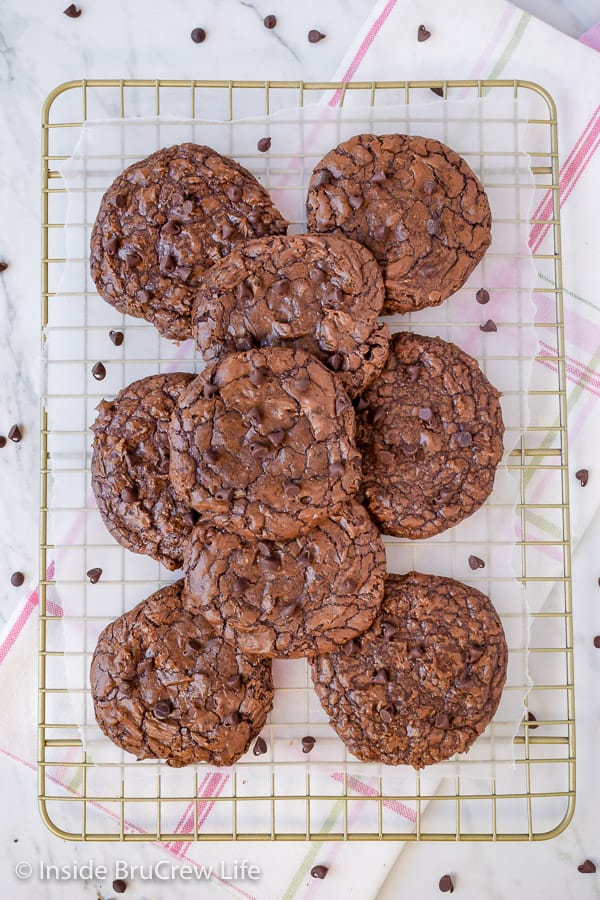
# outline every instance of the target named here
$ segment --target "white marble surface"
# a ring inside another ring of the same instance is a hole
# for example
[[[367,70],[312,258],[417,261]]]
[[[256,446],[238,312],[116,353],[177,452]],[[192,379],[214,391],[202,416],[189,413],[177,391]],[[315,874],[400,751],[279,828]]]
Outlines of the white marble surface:
[[[224,0],[217,2],[143,0],[82,0],[83,17],[74,21],[61,15],[62,3],[51,0],[0,0],[0,258],[10,265],[0,281],[0,435],[16,421],[24,427],[24,441],[0,450],[0,623],[7,618],[27,587],[11,588],[8,574],[19,568],[33,581],[37,564],[37,507],[39,344],[39,126],[41,103],[51,87],[63,81],[84,76],[132,76],[325,79],[331,75],[372,5],[370,0],[305,0],[301,2]],[[575,867],[588,855],[600,863],[600,781],[594,770],[594,758],[600,738],[600,718],[594,700],[600,671],[600,655],[592,646],[591,635],[600,631],[600,568],[593,567],[600,537],[599,516],[578,551],[574,585],[576,606],[576,673],[578,716],[578,806],[574,822],[566,833],[550,843],[497,845],[445,844],[408,846],[400,856],[380,896],[384,900],[402,897],[438,898],[437,880],[445,871],[456,875],[457,895],[472,900],[484,897],[558,900],[600,897],[600,876],[580,876]],[[47,833],[37,815],[34,775],[1,757],[0,768],[4,797],[0,822],[3,852],[0,858],[0,885],[3,895],[17,898],[102,896],[93,882],[47,886],[34,880],[19,884],[14,877],[14,864],[19,860],[67,863],[91,858],[99,865],[123,856],[131,863],[158,859],[154,847],[85,846],[62,843]],[[574,36],[600,19],[600,0],[521,0],[520,5]],[[138,884],[126,894],[134,898],[191,897],[199,887],[179,882],[160,887]],[[266,32],[261,23],[267,13],[276,13],[281,24],[275,33]],[[188,37],[193,26],[206,27],[208,40],[195,46]],[[319,28],[328,38],[316,46],[305,41],[309,28]],[[367,844],[357,848],[368,868],[374,858]],[[273,865],[279,851],[273,846]]]

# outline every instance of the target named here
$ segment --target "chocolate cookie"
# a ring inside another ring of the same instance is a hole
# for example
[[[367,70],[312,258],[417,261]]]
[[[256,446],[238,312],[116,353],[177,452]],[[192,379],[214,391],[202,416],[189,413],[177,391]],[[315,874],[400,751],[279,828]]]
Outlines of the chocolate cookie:
[[[288,224],[273,205],[267,192],[250,172],[234,160],[224,157],[209,147],[186,143],[160,150],[130,166],[116,178],[103,197],[91,237],[90,259],[92,276],[100,295],[122,312],[150,320],[165,337],[181,340],[191,337],[191,307],[196,288],[203,273],[237,245],[255,237],[286,232]]]
[[[342,233],[368,246],[383,268],[386,292],[385,313],[404,313],[439,304],[462,286],[488,248],[491,240],[491,216],[489,204],[483,186],[463,158],[439,141],[400,134],[382,135],[363,134],[352,137],[327,154],[316,166],[309,185],[307,208],[307,222],[309,231]]]
[[[389,330],[377,322],[384,300],[383,280],[375,259],[365,247],[341,237],[302,234],[261,238],[236,249],[209,270],[204,277],[194,303],[193,322],[197,345],[206,361],[212,361],[225,353],[249,349],[256,346],[286,346],[306,350],[335,372],[351,397],[361,393],[383,367],[388,353]]]
[[[386,533],[410,539],[426,538],[441,532],[465,519],[481,506],[493,489],[496,468],[502,457],[504,428],[498,391],[492,386],[474,359],[453,344],[438,338],[404,332],[393,335],[388,362],[382,374],[367,390],[361,399],[357,427],[357,441],[363,456],[364,490],[368,507]]]
[[[168,765],[178,767],[197,762],[207,762],[217,766],[231,765],[245,753],[251,741],[262,729],[274,701],[270,661],[247,658],[221,639],[201,616],[194,616],[183,608],[181,599],[183,580],[158,591],[106,627],[100,636],[92,659],[90,676],[95,715],[100,728],[114,743],[140,760],[148,758],[165,759]]]
[[[318,360],[301,350],[285,348],[265,348],[227,355],[211,365],[182,393],[175,408],[169,432],[171,447],[170,478],[180,498],[211,524],[249,538],[290,539],[304,533],[338,510],[357,491],[360,479],[360,460],[355,445],[355,414],[344,389]]]
[[[182,567],[184,547],[197,517],[177,497],[168,478],[169,456],[168,426],[179,394],[193,381],[194,376],[186,373],[174,373],[143,378],[124,388],[113,401],[102,401],[98,407],[99,413],[92,427],[94,438],[91,468],[92,486],[98,507],[107,529],[120,544],[133,552],[147,554],[172,570]]]
[[[379,533],[362,506],[352,501],[335,516],[323,521],[304,536],[288,541],[248,541],[235,534],[201,524],[194,529],[185,560],[186,584],[184,603],[191,612],[202,614],[224,638],[245,653],[271,657],[300,657],[335,649],[367,629],[375,616],[382,600],[386,562],[385,551]]]
[[[333,653],[316,657],[311,665],[314,687],[333,727],[350,752],[359,759],[392,765],[409,764],[417,769],[467,751],[495,714],[506,678],[508,653],[501,621],[489,599],[478,590],[451,579],[413,572],[403,576],[388,575],[382,609],[367,632]]]

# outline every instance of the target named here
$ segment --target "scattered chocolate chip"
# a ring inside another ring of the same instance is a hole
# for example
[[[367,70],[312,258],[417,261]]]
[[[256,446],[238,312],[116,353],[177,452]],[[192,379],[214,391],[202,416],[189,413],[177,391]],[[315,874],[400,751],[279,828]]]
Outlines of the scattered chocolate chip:
[[[469,566],[472,570],[476,570],[485,567],[485,563],[482,559],[475,555],[470,555],[468,558],[468,562]]]
[[[410,660],[419,659],[421,658],[422,654],[419,648],[415,646],[410,649],[407,654],[407,658]]]
[[[122,209],[126,206],[127,202],[127,195],[124,193],[118,193],[114,198],[113,203],[117,208]]]
[[[70,18],[77,18],[81,16],[81,10],[74,4],[70,4],[63,12],[64,15]]]
[[[427,407],[420,409],[418,415],[421,420],[426,421],[430,421],[432,417],[432,410]]]
[[[482,288],[477,291],[475,296],[478,304],[484,305],[488,303],[490,299],[489,292],[485,289]]]
[[[294,384],[297,390],[301,393],[306,392],[310,386],[311,382],[308,375],[301,375],[295,379]]]
[[[446,729],[450,726],[450,721],[448,716],[445,712],[437,713],[434,724],[435,724],[435,727],[442,729]]]
[[[233,690],[237,691],[241,688],[242,684],[242,677],[238,674],[231,677],[226,680],[226,686]]]
[[[134,251],[131,251],[125,254],[125,263],[128,269],[134,268],[140,265],[142,258],[140,254]]]
[[[12,586],[17,587],[22,586],[25,580],[25,575],[21,572],[17,571],[12,574],[10,580]]]
[[[389,639],[390,638],[397,633],[398,629],[397,627],[390,623],[384,622],[382,625],[382,634],[385,639]]]
[[[206,382],[203,387],[203,394],[204,398],[208,399],[212,399],[218,392],[218,387],[210,382]]]
[[[310,873],[311,877],[322,880],[326,877],[329,870],[328,867],[321,865],[317,865],[312,868]]]
[[[3,273],[8,268],[8,264],[5,262],[0,262],[0,273]]]
[[[137,492],[135,488],[127,486],[123,489],[120,494],[121,499],[126,502],[134,502],[137,498]]]
[[[433,87],[429,89],[431,90],[431,92],[440,97],[444,97],[444,91],[442,87]]]
[[[257,143],[257,149],[261,152],[267,152],[271,147],[272,140],[271,137],[262,137]]]
[[[467,662],[471,663],[475,662],[480,659],[483,654],[483,649],[475,646],[471,646],[468,651],[467,656]]]
[[[345,471],[345,468],[343,464],[339,462],[337,462],[330,464],[328,472],[333,478],[338,477],[343,475]]]
[[[472,444],[472,436],[470,432],[466,431],[460,431],[456,436],[456,442],[460,448],[465,448]]]
[[[498,329],[496,324],[493,320],[489,319],[483,324],[479,326],[481,331],[487,333],[493,332],[497,332]]]
[[[391,723],[393,719],[394,710],[393,706],[382,706],[379,711],[379,715],[382,721],[386,723]]]
[[[288,618],[294,614],[298,608],[298,603],[294,601],[288,604],[281,608],[280,613],[283,618]]]
[[[314,177],[313,186],[316,187],[321,187],[331,183],[332,177],[331,173],[328,169],[323,169],[318,171]]]
[[[536,717],[531,711],[527,711],[526,721],[533,723],[537,723],[529,726],[530,729],[535,729],[539,727]]]
[[[178,235],[181,231],[181,224],[174,220],[169,220],[163,228],[163,234],[169,235]]]
[[[264,27],[270,30],[274,28],[277,24],[277,20],[276,16],[271,14],[266,16],[263,21]]]
[[[249,378],[252,384],[256,386],[260,386],[264,384],[269,374],[269,370],[265,367],[260,367],[253,369],[250,373]],[[238,290],[238,297],[239,295],[239,288]]]
[[[426,195],[431,196],[437,188],[437,181],[433,178],[429,178],[424,181],[423,186],[423,190]]]
[[[587,485],[589,478],[589,471],[586,469],[579,469],[575,474],[575,476],[580,483],[581,486],[584,487]]]
[[[220,230],[221,239],[226,240],[230,238],[234,234],[235,228],[229,223],[224,223]]]
[[[387,684],[389,681],[389,674],[385,668],[380,668],[376,673],[372,681],[379,684]]]
[[[273,446],[280,446],[283,442],[285,438],[286,434],[285,430],[280,428],[281,429],[276,429],[269,433],[267,436],[269,440]]]
[[[284,485],[283,489],[286,496],[292,497],[296,496],[300,493],[300,489],[296,483],[292,481],[287,481]]]
[[[166,272],[173,272],[177,267],[177,260],[173,255],[169,254],[164,259],[163,267]]]
[[[355,412],[360,413],[368,409],[369,405],[364,397],[359,397],[355,402]]]
[[[426,41],[431,37],[431,33],[424,25],[420,25],[418,29],[417,38],[418,42],[422,42]]]
[[[327,358],[327,363],[328,367],[334,371],[338,371],[342,368],[343,359],[341,355],[336,353]]]
[[[215,492],[215,499],[228,503],[232,502],[234,491],[233,493],[233,489],[218,488]]]
[[[7,442],[7,438],[5,436],[1,435],[0,436],[0,449],[6,446]]]
[[[363,204],[363,197],[359,195],[349,195],[348,200],[351,207],[356,210],[360,208]]]
[[[124,334],[122,331],[114,330],[109,330],[109,337],[111,341],[114,345],[118,347],[122,345],[124,340]]]
[[[106,251],[111,255],[115,255],[118,250],[120,242],[118,236],[112,236],[106,244]]]
[[[162,720],[166,719],[170,714],[172,710],[172,705],[170,701],[166,700],[160,700],[156,705],[153,710],[154,714],[157,719]]]
[[[326,35],[315,29],[311,29],[308,33],[308,39],[309,43],[315,44],[319,42],[324,39]]]
[[[91,372],[94,378],[98,381],[103,380],[106,376],[106,368],[102,362],[97,362],[92,368]]]
[[[229,187],[226,193],[228,198],[233,202],[238,202],[242,197],[243,193],[241,188],[236,185],[232,185],[234,186]]]
[[[600,649],[600,635],[596,635],[593,640],[594,646],[596,649]]]
[[[354,592],[357,586],[355,579],[351,578],[345,578],[340,585],[340,589],[345,593],[350,594]]]
[[[266,754],[268,749],[266,741],[260,736],[256,739],[252,751],[254,756],[258,756]]]
[[[240,717],[237,711],[231,711],[223,720],[223,724],[229,727],[234,726],[239,723]]]
[[[578,866],[578,871],[583,874],[592,874],[596,873],[597,869],[596,865],[589,859],[586,859],[583,863]]]
[[[447,892],[454,893],[454,884],[451,876],[446,874],[441,877],[439,881],[439,890],[442,892]]]
[[[269,454],[269,447],[260,440],[252,440],[248,445],[251,455],[256,459],[265,459]]]
[[[99,580],[102,574],[102,569],[98,567],[89,569],[86,574],[91,584],[96,584]]]
[[[354,640],[350,640],[350,641],[346,643],[341,647],[341,651],[345,656],[349,656],[353,654],[357,649],[357,645]]]
[[[19,443],[22,439],[22,432],[19,426],[16,424],[10,427],[8,434],[8,438],[15,443]]]
[[[204,460],[209,464],[214,464],[218,461],[219,455],[217,451],[213,448],[209,446],[204,453]]]
[[[427,233],[431,236],[439,236],[441,232],[441,226],[439,220],[435,219],[429,219],[426,224]]]
[[[383,183],[387,180],[385,172],[378,170],[371,177],[370,182],[376,184]]]
[[[201,43],[205,41],[207,35],[205,29],[197,27],[192,30],[191,34],[191,38],[194,43]]]
[[[374,230],[374,235],[375,239],[379,242],[386,240],[389,234],[389,228],[384,225],[378,225]]]
[[[302,745],[302,752],[307,754],[311,752],[314,747],[316,743],[316,739],[312,736],[304,736],[301,741]]]

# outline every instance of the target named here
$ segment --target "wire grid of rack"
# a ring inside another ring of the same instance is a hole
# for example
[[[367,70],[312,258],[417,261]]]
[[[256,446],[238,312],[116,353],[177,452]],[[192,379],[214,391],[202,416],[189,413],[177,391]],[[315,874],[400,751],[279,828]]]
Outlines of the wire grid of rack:
[[[195,119],[205,114],[205,98],[220,97],[222,117],[231,120],[242,113],[270,113],[335,91],[341,107],[350,95],[375,107],[383,94],[410,105],[434,88],[446,99],[456,95],[480,98],[493,91],[517,98],[527,92],[539,103],[528,122],[544,136],[530,153],[536,201],[547,198],[543,213],[528,224],[552,230],[552,252],[533,252],[545,283],[532,290],[552,299],[552,314],[535,323],[540,337],[539,370],[546,375],[529,390],[529,403],[543,402],[547,409],[545,421],[529,429],[512,452],[507,466],[520,478],[520,500],[516,509],[521,531],[519,579],[527,591],[552,589],[552,601],[531,615],[530,667],[532,682],[529,704],[536,706],[537,722],[525,720],[514,740],[515,766],[501,768],[486,780],[453,776],[436,783],[445,771],[391,775],[388,770],[356,764],[343,751],[331,778],[331,759],[314,754],[302,761],[290,755],[240,762],[228,776],[201,766],[191,768],[184,778],[158,763],[136,763],[121,753],[89,755],[66,699],[88,703],[87,667],[94,640],[84,655],[82,688],[66,687],[63,663],[69,663],[62,641],[64,618],[55,597],[56,569],[62,550],[49,531],[50,477],[59,478],[67,471],[89,479],[87,464],[60,469],[53,455],[52,391],[48,389],[41,411],[41,484],[39,708],[39,798],[43,820],[56,835],[72,840],[179,841],[204,840],[535,840],[553,837],[565,828],[573,814],[575,798],[575,744],[568,471],[556,108],[550,96],[536,84],[517,81],[464,81],[363,83],[229,82],[106,79],[74,81],[55,88],[44,106],[42,134],[42,343],[52,325],[53,303],[86,302],[96,294],[90,283],[73,298],[61,293],[59,275],[66,253],[56,250],[55,238],[64,228],[67,190],[59,166],[72,152],[81,124],[96,117],[169,114]],[[121,562],[120,574],[112,581],[103,577],[104,589],[119,595],[120,608],[89,616],[86,600],[83,614],[96,636],[99,628],[168,579],[158,569],[154,583]],[[311,720],[311,692],[303,662],[280,688],[280,693],[303,694],[307,722],[280,722],[297,743]],[[86,526],[81,554],[81,575],[71,588],[86,593],[85,572],[98,545]],[[81,361],[88,370],[93,363],[93,332],[107,329],[107,324],[88,325]],[[533,526],[540,511],[553,518],[554,535],[540,537]],[[69,429],[76,458],[87,438],[85,426]],[[538,474],[551,478],[542,500],[529,494]],[[559,556],[559,572],[547,573],[542,550]],[[83,387],[86,415],[103,393]],[[57,326],[72,334],[79,328],[76,317]],[[165,362],[159,351],[156,359],[137,359],[140,364]],[[85,516],[89,507],[84,486],[81,505]],[[136,320],[129,334],[149,326]],[[270,723],[271,746],[279,723]],[[415,813],[403,818],[396,814],[404,808]],[[488,582],[501,584],[502,577],[488,576]],[[210,808],[210,826],[202,827]]]

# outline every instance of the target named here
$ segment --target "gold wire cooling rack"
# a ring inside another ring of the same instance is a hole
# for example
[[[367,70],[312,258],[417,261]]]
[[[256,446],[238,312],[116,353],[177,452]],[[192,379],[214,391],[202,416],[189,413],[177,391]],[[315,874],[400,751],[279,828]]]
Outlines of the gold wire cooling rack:
[[[532,409],[541,402],[545,410],[511,453],[507,466],[519,477],[520,579],[527,594],[552,589],[549,602],[530,616],[529,669],[532,682],[527,703],[536,710],[537,721],[526,718],[514,740],[515,765],[496,768],[492,777],[445,776],[440,768],[396,776],[383,769],[355,765],[342,753],[332,779],[330,761],[270,756],[237,764],[227,775],[201,766],[175,772],[158,763],[135,763],[111,746],[106,755],[91,753],[82,738],[81,722],[89,712],[87,669],[97,631],[123,610],[152,591],[166,574],[157,571],[155,581],[130,569],[119,547],[121,569],[95,586],[108,608],[88,607],[86,571],[102,541],[86,524],[83,544],[57,543],[51,530],[50,478],[58,485],[67,476],[80,479],[83,515],[88,512],[89,438],[74,406],[67,408],[59,435],[71,448],[64,458],[54,452],[55,402],[80,400],[86,416],[102,395],[85,386],[56,390],[48,384],[41,411],[41,489],[39,707],[39,798],[42,817],[51,831],[62,838],[87,841],[300,840],[543,840],[559,834],[570,822],[575,804],[575,742],[568,474],[557,126],[555,103],[541,86],[521,81],[445,81],[349,83],[253,82],[94,79],[68,82],[52,91],[44,106],[42,127],[42,348],[51,329],[86,338],[77,362],[86,373],[94,361],[96,332],[106,334],[107,322],[79,321],[77,311],[96,295],[87,276],[86,250],[82,250],[83,289],[69,292],[58,283],[67,252],[59,246],[66,219],[66,185],[59,167],[72,153],[82,124],[93,119],[168,116],[194,120],[211,114],[231,121],[241,116],[268,114],[335,91],[341,107],[351,97],[373,107],[391,98],[407,105],[431,96],[431,88],[444,98],[479,98],[493,94],[516,100],[526,95],[533,101],[526,122],[536,137],[530,155],[537,219],[518,209],[512,224],[551,229],[551,252],[532,252],[540,274],[532,292],[551,299],[551,314],[534,324],[540,339],[539,368],[547,380],[533,384],[527,398]],[[81,592],[85,623],[93,632],[80,655],[65,652],[62,628],[68,627],[55,594],[60,554],[67,547],[81,559],[80,576],[60,589]],[[299,721],[271,721],[269,733],[273,747],[283,731],[297,740],[306,732],[313,708],[305,670],[279,690],[286,696],[302,698],[307,714]],[[81,688],[66,687],[64,666],[73,664],[73,655],[82,661]],[[559,560],[559,573],[546,569],[544,550]],[[547,477],[542,499],[533,490],[539,475]],[[444,116],[444,102],[430,105],[432,117]],[[74,716],[72,704],[86,703],[88,712]],[[147,325],[138,321],[128,326],[128,337]],[[500,187],[520,191],[517,177]],[[541,516],[552,522],[545,532],[537,528]],[[500,591],[504,578],[488,576]],[[120,607],[109,608],[112,596],[118,596]],[[161,363],[159,352],[145,363]],[[123,166],[130,160],[121,150]]]

